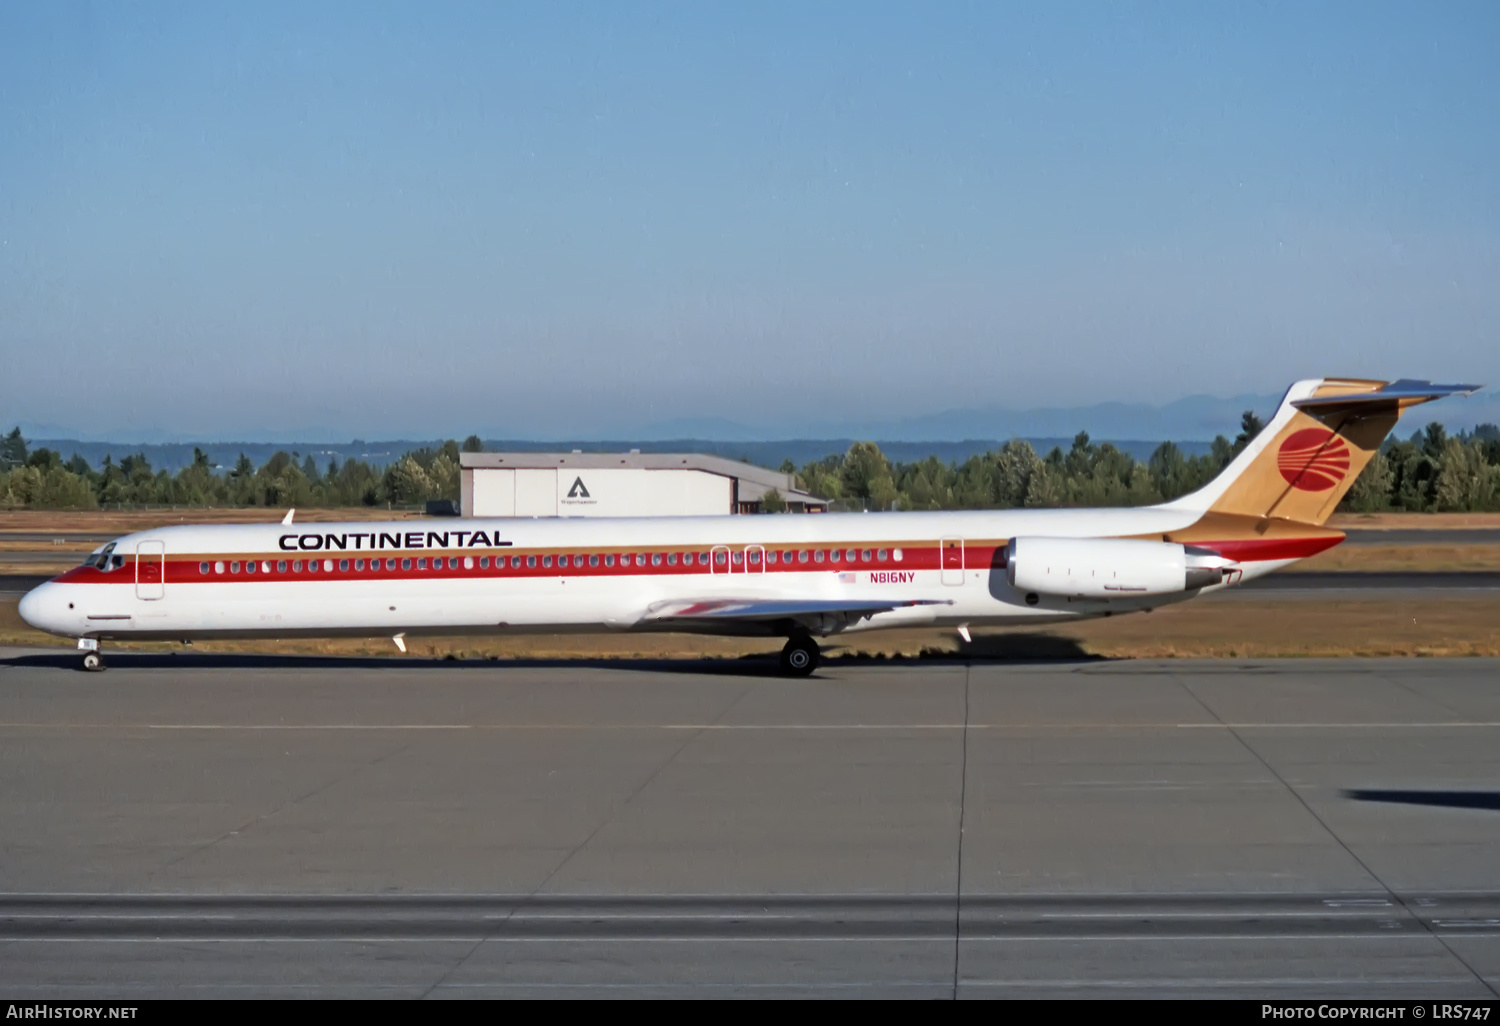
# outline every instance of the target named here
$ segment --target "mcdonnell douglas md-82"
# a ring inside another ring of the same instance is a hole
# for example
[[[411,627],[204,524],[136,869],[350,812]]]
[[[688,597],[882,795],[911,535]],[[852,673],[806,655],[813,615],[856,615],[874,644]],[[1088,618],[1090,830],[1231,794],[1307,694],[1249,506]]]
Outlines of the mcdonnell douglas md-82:
[[[1265,429],[1206,487],[1173,501],[1143,508],[1022,510],[636,519],[470,519],[433,526],[433,522],[314,524],[177,526],[141,531],[105,544],[77,567],[25,595],[19,614],[36,628],[77,639],[85,669],[101,669],[101,641],[352,635],[391,637],[403,651],[405,635],[572,631],[663,631],[787,637],[780,664],[787,674],[809,675],[819,663],[819,640],[850,631],[930,625],[954,627],[1038,625],[1142,611],[1224,589],[1326,550],[1345,536],[1323,524],[1407,407],[1478,387],[1325,378],[1293,384]]]

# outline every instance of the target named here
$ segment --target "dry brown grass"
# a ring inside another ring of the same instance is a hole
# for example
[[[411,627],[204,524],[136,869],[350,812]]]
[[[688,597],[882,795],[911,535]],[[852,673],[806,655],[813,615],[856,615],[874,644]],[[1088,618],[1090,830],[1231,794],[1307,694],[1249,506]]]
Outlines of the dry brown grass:
[[[1281,572],[1313,571],[1469,571],[1500,570],[1500,545],[1445,545],[1431,544],[1409,545],[1357,545],[1344,544],[1292,565]]]
[[[1375,513],[1371,514],[1335,514],[1326,525],[1339,530],[1360,529],[1378,530],[1401,529],[1432,530],[1487,528],[1500,528],[1500,513]]]
[[[1467,656],[1500,656],[1500,596],[1474,595],[1428,599],[1419,604],[1386,597],[1337,599],[1209,598],[1142,614],[1033,631],[977,632],[973,643],[965,646],[950,630],[906,630],[850,635],[830,642],[831,654],[859,658],[960,654],[1004,658],[1117,658]],[[775,639],[743,639],[669,635],[602,634],[407,639],[412,655],[430,657],[532,659],[729,658],[776,652],[782,643]],[[398,655],[389,639],[292,640],[288,641],[201,642],[196,650],[351,655]],[[0,644],[55,646],[69,643],[29,629],[16,614],[16,602],[0,602]],[[111,647],[160,650],[178,647],[164,644],[136,644]]]

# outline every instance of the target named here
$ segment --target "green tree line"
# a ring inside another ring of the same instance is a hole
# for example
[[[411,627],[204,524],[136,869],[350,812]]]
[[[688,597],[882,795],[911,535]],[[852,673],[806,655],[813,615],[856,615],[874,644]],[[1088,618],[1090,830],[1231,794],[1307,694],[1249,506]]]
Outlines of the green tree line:
[[[946,463],[934,457],[912,463],[892,463],[873,442],[858,442],[846,452],[797,468],[785,462],[781,471],[795,474],[806,491],[832,500],[833,509],[908,510],[1137,506],[1167,501],[1198,489],[1218,474],[1263,429],[1261,418],[1246,410],[1236,439],[1218,436],[1204,455],[1186,456],[1175,443],[1163,442],[1144,463],[1108,444],[1096,444],[1082,431],[1067,450],[1056,446],[1044,457],[1019,438],[960,463]],[[1341,505],[1349,511],[1484,511],[1500,509],[1500,428],[1486,423],[1473,431],[1450,436],[1440,424],[1432,424],[1405,440],[1389,439],[1364,470]]]
[[[1162,443],[1144,463],[1081,432],[1066,451],[1060,445],[1043,457],[1020,438],[958,464],[930,458],[912,463],[892,463],[873,442],[857,442],[849,450],[797,468],[787,461],[780,469],[796,475],[803,489],[831,501],[834,509],[907,510],[1133,506],[1171,500],[1209,482],[1263,427],[1259,417],[1247,410],[1236,438],[1217,437],[1206,454],[1187,456],[1173,442]],[[382,470],[353,458],[319,467],[312,457],[279,451],[258,468],[244,455],[227,471],[217,467],[198,449],[191,464],[174,474],[153,468],[141,453],[95,467],[75,454],[68,460],[46,447],[31,450],[17,428],[0,439],[0,508],[82,508],[167,505],[302,507],[374,506],[413,507],[435,499],[459,499],[459,452],[483,449],[478,437],[409,452]],[[1489,424],[1453,436],[1434,423],[1404,440],[1389,439],[1352,487],[1342,507],[1354,511],[1482,511],[1500,509],[1500,428]],[[774,511],[779,504],[773,495],[766,507]]]
[[[438,447],[412,450],[382,470],[360,460],[331,461],[321,469],[310,454],[299,461],[294,453],[277,452],[258,468],[242,453],[234,467],[226,471],[214,466],[206,454],[195,448],[192,463],[175,473],[153,469],[143,454],[127,455],[117,463],[109,456],[98,469],[76,454],[66,461],[53,449],[30,449],[17,428],[0,440],[0,508],[82,508],[171,505],[188,506],[265,506],[269,507],[418,506],[432,499],[459,499],[459,455],[461,448],[476,451],[483,446],[473,435],[462,444],[451,440]]]

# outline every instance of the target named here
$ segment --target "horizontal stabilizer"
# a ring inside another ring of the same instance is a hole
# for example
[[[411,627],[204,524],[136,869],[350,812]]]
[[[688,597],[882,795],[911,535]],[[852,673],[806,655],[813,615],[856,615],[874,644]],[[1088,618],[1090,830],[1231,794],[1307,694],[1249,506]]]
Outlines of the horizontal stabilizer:
[[[1292,406],[1315,416],[1350,414],[1359,416],[1403,410],[1408,407],[1454,395],[1470,395],[1484,386],[1465,384],[1440,385],[1425,381],[1403,379],[1383,386],[1373,391],[1314,396],[1290,401]]]

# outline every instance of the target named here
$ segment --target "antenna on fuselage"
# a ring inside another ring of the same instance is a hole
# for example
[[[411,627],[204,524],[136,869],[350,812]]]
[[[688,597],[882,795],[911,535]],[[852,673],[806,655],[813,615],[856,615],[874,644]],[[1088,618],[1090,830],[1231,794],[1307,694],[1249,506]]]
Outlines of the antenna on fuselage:
[[[295,508],[290,508],[281,522],[282,525],[292,525],[295,511]]]

